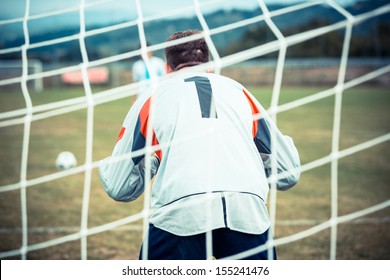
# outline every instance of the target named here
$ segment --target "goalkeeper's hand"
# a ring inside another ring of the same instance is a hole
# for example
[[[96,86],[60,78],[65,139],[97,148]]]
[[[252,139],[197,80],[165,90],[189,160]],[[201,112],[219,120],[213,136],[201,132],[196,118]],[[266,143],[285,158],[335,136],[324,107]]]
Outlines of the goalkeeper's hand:
[[[156,174],[158,172],[159,164],[160,166],[160,161],[156,153],[154,153],[151,157],[151,178],[153,178]]]

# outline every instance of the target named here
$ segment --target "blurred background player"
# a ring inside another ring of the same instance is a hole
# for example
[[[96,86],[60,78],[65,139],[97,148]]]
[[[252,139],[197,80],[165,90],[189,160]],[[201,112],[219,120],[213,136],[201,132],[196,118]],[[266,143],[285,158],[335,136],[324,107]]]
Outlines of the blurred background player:
[[[271,173],[271,163],[275,158],[277,177],[275,173],[277,190],[286,190],[294,186],[300,178],[300,162],[298,153],[291,138],[282,134],[260,104],[242,85],[231,79],[220,75],[197,70],[192,67],[209,61],[209,51],[203,38],[165,48],[167,74],[178,70],[178,74],[160,82],[156,93],[149,92],[137,100],[125,119],[112,155],[104,160],[100,167],[100,174],[103,185],[109,196],[118,201],[133,201],[144,192],[146,158],[150,159],[150,176],[156,175],[151,192],[151,206],[149,231],[141,249],[140,258],[157,259],[207,259],[206,236],[212,237],[212,256],[218,259],[230,256],[266,244],[270,236],[270,221],[266,204],[269,191],[268,177]],[[147,139],[151,139],[154,146],[160,144],[161,149],[151,157],[141,154],[119,161],[114,158],[138,152],[146,146]],[[276,259],[276,252],[272,246],[269,255],[267,249],[242,259]],[[190,30],[175,33],[169,37],[170,41],[198,34],[199,31]],[[271,148],[271,135],[275,135],[276,150]],[[151,102],[155,105],[150,115]],[[261,119],[254,118],[260,114]]]
[[[133,82],[141,82],[150,79],[153,74],[157,77],[164,75],[166,73],[165,68],[165,62],[161,58],[154,56],[152,51],[148,50],[147,54],[149,61],[149,69],[145,62],[142,58],[135,62],[132,67]],[[139,86],[136,98],[149,90],[150,90],[150,85],[145,83]],[[135,100],[134,97],[132,104]],[[146,46],[149,46],[148,42]]]

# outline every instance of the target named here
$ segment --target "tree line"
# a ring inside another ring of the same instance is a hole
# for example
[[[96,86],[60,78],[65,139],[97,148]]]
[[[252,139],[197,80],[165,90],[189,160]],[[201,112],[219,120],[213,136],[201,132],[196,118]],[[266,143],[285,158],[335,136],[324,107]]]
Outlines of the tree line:
[[[381,21],[375,23],[363,26],[357,25],[353,27],[352,35],[349,48],[349,56],[354,57],[390,57],[390,23]],[[288,47],[287,56],[293,58],[306,57],[310,58],[315,57],[337,57],[341,54],[345,36],[345,29],[330,32]],[[224,54],[227,55],[272,41],[277,39],[272,32],[266,25],[261,25],[250,29],[245,32],[241,40],[233,43],[224,50]],[[282,30],[282,34],[286,37],[301,33],[307,31],[330,25],[331,23],[325,19],[314,19],[302,25],[289,27]],[[266,54],[266,57],[276,57],[276,53]]]

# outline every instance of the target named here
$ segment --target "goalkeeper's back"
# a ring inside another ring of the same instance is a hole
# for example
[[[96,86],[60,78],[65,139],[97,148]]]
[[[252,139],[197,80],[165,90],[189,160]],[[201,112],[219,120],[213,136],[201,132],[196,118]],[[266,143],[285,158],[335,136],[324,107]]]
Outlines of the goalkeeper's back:
[[[299,178],[299,156],[291,138],[282,134],[270,119],[266,111],[242,85],[226,77],[210,73],[183,71],[184,72],[161,83],[156,93],[150,93],[137,100],[124,121],[122,131],[113,153],[114,157],[126,154],[139,154],[145,146],[149,137],[154,146],[160,145],[151,163],[151,176],[156,175],[152,191],[151,205],[152,209],[151,222],[169,231],[169,225],[178,217],[171,211],[170,206],[192,204],[186,210],[193,209],[192,213],[201,213],[211,201],[206,198],[208,194],[215,194],[214,198],[209,197],[215,206],[221,205],[221,194],[224,202],[228,201],[230,206],[223,211],[221,217],[236,217],[228,213],[229,209],[234,212],[237,207],[250,206],[248,211],[255,209],[254,213],[245,215],[250,220],[261,220],[264,224],[252,224],[249,231],[242,223],[236,224],[223,219],[210,226],[216,229],[220,222],[231,228],[252,232],[261,232],[268,228],[268,221],[265,203],[267,199],[269,189],[267,180],[271,167],[271,156],[276,156],[277,172],[285,174],[278,179],[277,185],[279,189],[287,189],[295,185]],[[117,162],[107,158],[101,168],[101,177],[107,192],[116,200],[125,201],[135,200],[144,190],[145,155],[141,155]],[[271,150],[271,129],[276,137],[277,152]],[[188,228],[176,229],[175,234],[187,234]],[[204,223],[201,230],[207,230]],[[195,229],[190,229],[189,233],[194,233]],[[255,118],[260,113],[260,120]]]
[[[268,190],[268,184],[262,160],[254,141],[253,129],[254,121],[249,95],[244,93],[244,89],[241,85],[230,79],[220,75],[198,72],[185,72],[160,84],[154,100],[154,107],[151,121],[154,137],[162,147],[159,170],[154,181],[152,207],[159,207],[188,196],[202,193],[227,191],[252,193],[266,201]]]

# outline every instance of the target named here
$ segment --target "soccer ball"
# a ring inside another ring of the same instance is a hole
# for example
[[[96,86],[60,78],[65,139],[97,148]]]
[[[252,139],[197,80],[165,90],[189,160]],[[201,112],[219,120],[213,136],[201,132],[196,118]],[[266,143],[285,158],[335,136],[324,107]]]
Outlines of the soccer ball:
[[[61,170],[65,170],[76,166],[77,165],[77,161],[76,158],[73,153],[72,153],[68,151],[64,151],[60,153],[59,153],[56,160],[56,167]]]

